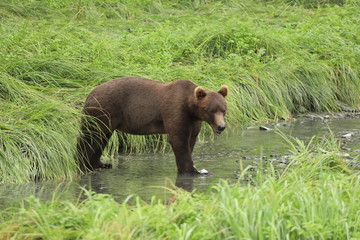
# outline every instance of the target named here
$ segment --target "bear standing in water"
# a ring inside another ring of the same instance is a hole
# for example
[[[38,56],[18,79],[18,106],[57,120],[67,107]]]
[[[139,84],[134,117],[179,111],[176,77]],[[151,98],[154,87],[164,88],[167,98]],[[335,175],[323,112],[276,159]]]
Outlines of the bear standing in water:
[[[79,138],[78,145],[79,163],[82,169],[110,168],[111,164],[104,164],[99,160],[114,130],[136,135],[159,134],[168,134],[170,143],[175,155],[178,173],[199,174],[199,172],[194,166],[192,158],[192,152],[203,121],[208,122],[217,136],[226,128],[224,119],[227,109],[225,99],[229,89],[223,85],[218,93],[204,89],[187,80],[180,80],[169,83],[165,83],[137,77],[126,77],[106,82],[98,86],[88,95],[83,110],[84,114],[94,118],[90,122],[83,118],[82,127],[82,134]]]

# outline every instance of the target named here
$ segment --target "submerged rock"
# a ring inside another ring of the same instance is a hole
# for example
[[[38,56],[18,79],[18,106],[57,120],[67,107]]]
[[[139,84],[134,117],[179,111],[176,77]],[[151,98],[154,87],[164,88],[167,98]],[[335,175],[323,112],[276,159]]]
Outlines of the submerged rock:
[[[319,115],[314,114],[310,114],[306,116],[308,118],[312,120],[324,120],[324,117]]]
[[[337,155],[341,157],[348,158],[350,158],[350,154],[348,153],[338,153]]]
[[[349,133],[342,135],[342,138],[346,138],[347,139],[351,138],[353,134],[352,133]]]
[[[337,104],[338,107],[341,111],[346,112],[355,112],[356,110],[350,106],[343,102],[340,102],[340,100]]]
[[[341,149],[349,152],[353,149],[342,146]]]
[[[278,168],[279,168],[283,169],[287,167],[289,165],[287,164],[281,163],[275,166]]]
[[[268,131],[272,130],[272,129],[265,126],[260,126],[259,129],[260,130],[264,131]]]

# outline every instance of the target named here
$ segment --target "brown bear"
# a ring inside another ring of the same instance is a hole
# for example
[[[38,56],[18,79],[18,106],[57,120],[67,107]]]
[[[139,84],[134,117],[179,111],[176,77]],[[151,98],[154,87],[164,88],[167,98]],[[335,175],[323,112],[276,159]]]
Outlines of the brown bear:
[[[219,135],[226,128],[224,119],[227,109],[225,98],[229,90],[225,85],[217,92],[204,89],[187,80],[179,80],[168,83],[160,82],[138,77],[124,77],[106,82],[98,86],[88,95],[83,110],[84,114],[90,116],[93,120],[89,121],[84,118],[82,122],[82,132],[77,145],[79,156],[79,162],[82,169],[111,168],[110,164],[103,164],[100,160],[103,151],[115,129],[125,133],[138,135],[157,134],[168,134],[169,140],[175,155],[178,173],[201,174],[193,165],[192,152],[203,121],[207,122],[212,128],[215,134]]]

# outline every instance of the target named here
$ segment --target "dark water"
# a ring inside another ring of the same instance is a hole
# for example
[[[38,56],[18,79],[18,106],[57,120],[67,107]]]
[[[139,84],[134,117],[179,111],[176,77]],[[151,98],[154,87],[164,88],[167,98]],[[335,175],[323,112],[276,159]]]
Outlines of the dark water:
[[[258,126],[241,129],[226,130],[221,137],[207,137],[198,141],[193,154],[195,164],[198,169],[206,169],[214,175],[210,177],[178,177],[174,157],[172,152],[164,154],[145,154],[119,157],[119,164],[113,168],[94,172],[73,181],[61,182],[47,182],[20,184],[0,185],[0,208],[34,195],[43,200],[56,199],[68,199],[76,201],[79,197],[81,187],[100,193],[112,194],[119,202],[132,194],[139,195],[145,199],[149,199],[154,195],[161,198],[168,198],[172,194],[163,187],[172,189],[174,185],[190,191],[206,191],[211,184],[216,182],[220,179],[236,179],[241,164],[245,166],[260,160],[259,156],[267,156],[281,154],[286,154],[287,149],[283,139],[274,130],[268,131],[260,131]],[[310,117],[287,123],[282,123],[277,126],[267,126],[273,129],[276,128],[287,135],[296,137],[305,141],[316,135],[324,136],[330,127],[334,133],[335,137],[341,140],[345,151],[349,156],[349,162],[353,160],[359,160],[360,150],[360,119],[344,118],[346,119],[334,118],[327,119]],[[341,137],[348,133],[352,133],[352,138],[346,139]]]

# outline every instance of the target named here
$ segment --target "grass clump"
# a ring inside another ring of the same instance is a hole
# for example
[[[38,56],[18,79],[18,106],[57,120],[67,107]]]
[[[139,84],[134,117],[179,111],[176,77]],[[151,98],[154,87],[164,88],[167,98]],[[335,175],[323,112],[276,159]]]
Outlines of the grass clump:
[[[5,76],[0,80],[0,84],[3,87],[0,93],[0,99],[6,99],[0,107],[1,114],[0,119],[0,146],[1,150],[0,161],[0,171],[1,173],[0,182],[25,182],[30,180],[68,178],[72,177],[77,168],[74,159],[74,153],[76,141],[73,136],[77,134],[79,127],[75,117],[79,115],[74,109],[35,91],[22,82],[9,76]]]
[[[315,139],[306,144],[299,140],[286,140],[294,152],[293,161],[289,168],[280,174],[276,172],[270,167],[267,176],[258,174],[256,186],[239,182],[232,183],[224,180],[215,185],[205,194],[190,193],[179,189],[170,190],[173,195],[171,202],[154,198],[149,202],[144,202],[140,198],[131,196],[121,203],[115,202],[111,195],[97,194],[85,191],[86,199],[75,203],[68,201],[61,202],[55,201],[44,203],[33,197],[23,202],[20,206],[1,211],[0,237],[3,239],[22,238],[67,239],[81,238],[88,239],[145,239],[224,239],[233,238],[256,239],[352,239],[360,237],[360,226],[358,219],[360,192],[360,180],[358,175],[347,171],[338,150],[336,141]],[[317,149],[333,149],[325,154]]]
[[[307,1],[298,2],[280,1],[258,1],[246,0],[241,3],[232,0],[214,1],[210,0],[176,1],[141,0],[134,1],[96,0],[68,1],[41,0],[37,1],[14,0],[3,0],[0,4],[0,90],[1,109],[0,152],[6,153],[6,160],[1,160],[1,164],[9,167],[0,169],[0,176],[9,176],[7,172],[16,172],[15,164],[7,164],[24,156],[20,139],[32,139],[32,147],[25,152],[39,152],[43,154],[24,154],[30,163],[20,171],[24,173],[31,172],[30,165],[40,166],[39,159],[53,163],[66,161],[62,166],[73,166],[73,144],[78,136],[77,130],[81,106],[91,89],[104,81],[123,76],[139,76],[167,82],[186,78],[206,88],[216,90],[223,84],[230,86],[228,123],[233,126],[246,125],[252,122],[291,118],[294,113],[310,111],[337,111],[339,101],[355,107],[360,104],[359,53],[358,2],[349,0],[341,4],[317,4],[317,8],[306,8]],[[114,136],[113,143],[107,151],[109,155],[117,153],[117,143],[123,142],[124,148],[132,152],[148,151],[165,148],[161,137],[120,137]],[[59,166],[57,176],[68,176],[75,168],[63,169]],[[21,178],[0,177],[0,182],[19,181]],[[36,174],[46,179],[53,178],[42,170]]]

